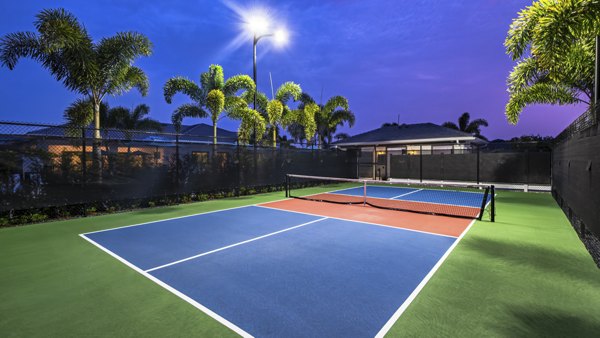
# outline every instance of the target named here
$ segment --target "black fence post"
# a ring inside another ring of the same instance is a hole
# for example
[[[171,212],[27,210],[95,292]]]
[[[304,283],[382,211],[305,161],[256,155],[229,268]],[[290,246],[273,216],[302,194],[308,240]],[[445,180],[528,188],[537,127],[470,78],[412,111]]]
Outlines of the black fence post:
[[[420,171],[419,175],[420,179],[420,182],[423,182],[423,148],[421,144],[419,152],[420,159],[420,163],[419,167]]]
[[[477,184],[480,184],[480,147],[481,146],[477,145],[477,149],[476,164],[476,178]]]
[[[493,185],[491,185],[491,222],[495,222],[495,186]]]
[[[241,162],[240,149],[239,138],[236,138],[236,158],[237,156],[236,163],[236,182],[235,193],[238,198],[241,194],[240,193],[241,183]]]
[[[288,198],[290,197],[290,193],[289,188],[290,190],[290,181],[289,176],[290,175],[286,174],[285,183],[285,197]]]
[[[86,147],[86,142],[85,127],[82,127],[82,143],[81,141],[82,147],[82,155],[81,159],[82,163],[82,182],[85,183],[87,178],[87,168]]]
[[[181,164],[180,159],[179,138],[179,133],[177,133],[176,136],[176,147],[175,151],[176,161],[176,189],[175,193],[179,195],[180,185],[180,178]]]

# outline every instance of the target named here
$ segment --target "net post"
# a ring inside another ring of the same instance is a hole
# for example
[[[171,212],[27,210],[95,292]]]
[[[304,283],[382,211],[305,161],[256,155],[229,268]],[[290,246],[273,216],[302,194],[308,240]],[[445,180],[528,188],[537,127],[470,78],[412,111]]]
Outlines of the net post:
[[[490,208],[491,214],[491,222],[495,222],[495,186],[493,185],[492,184],[490,188],[491,192],[491,210]]]
[[[485,209],[487,203],[487,199],[489,195],[490,189],[489,185],[485,190],[480,209],[480,211],[477,218],[480,222],[482,220]]]
[[[289,183],[290,181],[289,174],[286,174],[285,183],[285,196],[287,199],[290,195],[290,191],[289,193],[290,186]]]
[[[363,206],[366,206],[367,204],[367,182],[365,179],[363,182]]]
[[[420,145],[419,156],[419,162],[420,160],[419,169],[419,177],[421,184],[423,181],[423,149],[422,145]]]

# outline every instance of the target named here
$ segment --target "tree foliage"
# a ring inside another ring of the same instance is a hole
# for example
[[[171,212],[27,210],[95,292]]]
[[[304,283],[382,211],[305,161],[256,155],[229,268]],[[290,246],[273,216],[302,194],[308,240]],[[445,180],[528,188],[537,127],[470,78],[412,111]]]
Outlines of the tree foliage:
[[[350,128],[355,124],[355,115],[349,108],[348,100],[342,96],[333,96],[323,105],[318,105],[310,95],[303,93],[300,99],[301,103],[300,108],[302,109],[310,104],[317,106],[317,111],[315,112],[316,134],[317,140],[322,147],[328,146],[333,141],[333,136],[336,132],[338,127],[347,123]],[[314,135],[307,130],[305,135],[312,135],[311,137],[307,137],[307,139],[311,139]]]
[[[468,112],[464,112],[458,119],[458,124],[449,121],[442,124],[442,126],[448,128],[461,131],[478,137],[486,140],[488,139],[481,134],[481,127],[488,127],[488,122],[484,119],[476,119],[472,121],[470,119],[470,115]]]
[[[173,77],[166,82],[163,89],[164,96],[167,103],[172,103],[172,98],[178,93],[188,96],[193,102],[180,105],[172,114],[172,122],[178,130],[181,126],[183,118],[188,117],[204,118],[210,116],[213,126],[213,145],[217,144],[217,124],[222,114],[226,113],[228,117],[242,121],[237,134],[247,135],[250,131],[243,128],[250,128],[254,131],[255,125],[250,126],[250,121],[264,124],[264,119],[257,119],[243,98],[256,89],[253,81],[248,75],[235,75],[225,81],[223,69],[220,65],[211,65],[208,70],[200,75],[200,83],[198,84],[184,77]],[[265,125],[257,125],[256,129],[262,129]]]
[[[529,104],[557,104],[561,105],[578,103],[591,104],[593,92],[594,52],[594,37],[600,34],[600,0],[541,0],[524,9],[511,24],[505,43],[507,53],[517,62],[508,78],[508,91],[510,96],[505,113],[509,122],[516,124],[523,109]]]
[[[98,144],[101,136],[98,129],[101,125],[101,104],[106,95],[119,95],[135,88],[145,97],[149,84],[146,74],[139,68],[132,65],[137,58],[151,55],[152,45],[145,35],[134,32],[121,32],[111,37],[102,38],[96,43],[75,16],[63,9],[46,9],[37,14],[34,23],[37,32],[19,32],[7,34],[0,39],[0,64],[12,70],[21,58],[30,58],[38,62],[52,74],[56,80],[62,82],[66,88],[83,96],[75,101],[66,111],[79,114],[72,120],[78,119],[76,123],[95,122],[94,162],[97,172],[100,173],[101,161]]]

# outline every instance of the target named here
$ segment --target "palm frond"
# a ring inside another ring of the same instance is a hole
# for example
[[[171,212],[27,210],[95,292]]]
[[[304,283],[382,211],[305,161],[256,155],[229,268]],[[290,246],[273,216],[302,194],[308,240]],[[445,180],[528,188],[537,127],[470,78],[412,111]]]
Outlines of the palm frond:
[[[37,14],[34,24],[40,35],[41,41],[43,41],[43,53],[48,54],[63,49],[76,48],[82,45],[92,46],[92,39],[88,34],[84,26],[80,24],[76,17],[64,9],[60,8],[58,9],[46,9]]]
[[[532,104],[545,104],[560,105],[573,104],[581,102],[577,95],[577,92],[567,86],[549,83],[539,83],[510,94],[509,101],[506,106],[505,114],[509,122],[513,124],[517,123],[520,115],[525,106]]]
[[[337,109],[340,108],[344,110],[349,110],[349,106],[348,101],[345,97],[341,96],[333,96],[327,101],[322,110],[327,114],[329,115],[330,114]]]
[[[255,85],[253,80],[247,75],[236,75],[227,79],[224,84],[223,88],[223,92],[226,96],[230,96],[235,95],[238,91],[243,90],[246,92],[253,92],[255,89]]]
[[[286,82],[281,85],[278,89],[275,95],[275,99],[279,101],[285,105],[290,99],[297,101],[300,97],[302,93],[302,89],[299,85],[295,83],[290,81],[291,82]]]
[[[209,70],[206,72],[202,72],[200,82],[201,86],[207,93],[211,90],[218,89],[222,90],[224,86],[224,75],[222,67],[214,64],[209,66]]]
[[[175,94],[180,93],[184,94],[188,96],[195,102],[199,104],[203,104],[203,92],[201,88],[195,83],[191,80],[184,77],[173,77],[166,82],[163,88],[164,97],[167,103],[172,103],[172,99]]]
[[[41,51],[41,43],[35,33],[29,32],[19,32],[15,33],[11,33],[4,36],[0,39],[0,63],[11,70],[13,70],[20,58],[28,57],[38,61],[44,61],[43,53]]]
[[[181,126],[184,117],[191,117],[204,118],[210,116],[207,112],[199,106],[195,104],[183,104],[177,108],[172,115],[172,122],[178,130]]]
[[[66,120],[68,125],[74,127],[86,127],[92,122],[94,117],[93,110],[93,105],[92,101],[86,98],[79,98],[74,102],[66,108],[63,114]]]

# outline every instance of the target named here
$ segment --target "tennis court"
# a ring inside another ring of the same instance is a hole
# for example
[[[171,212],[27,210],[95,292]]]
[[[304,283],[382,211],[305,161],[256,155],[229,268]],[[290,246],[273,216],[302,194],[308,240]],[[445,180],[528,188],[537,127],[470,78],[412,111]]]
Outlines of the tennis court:
[[[241,335],[264,337],[346,336],[361,337],[384,336],[473,223],[471,219],[399,211],[357,204],[324,203],[310,199],[294,198],[82,234],[82,237]],[[399,194],[417,195],[420,202],[455,207],[456,196],[472,199],[478,203],[489,200],[488,194],[445,190],[442,195],[419,188],[365,186],[362,198],[397,200]],[[361,196],[360,188],[352,187],[325,193],[338,196]]]

